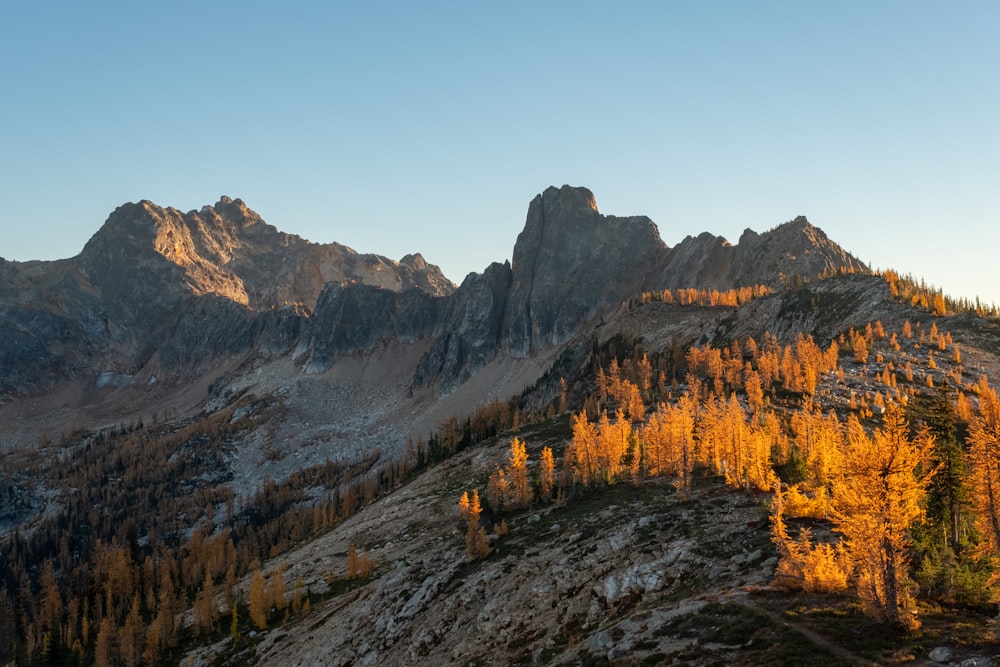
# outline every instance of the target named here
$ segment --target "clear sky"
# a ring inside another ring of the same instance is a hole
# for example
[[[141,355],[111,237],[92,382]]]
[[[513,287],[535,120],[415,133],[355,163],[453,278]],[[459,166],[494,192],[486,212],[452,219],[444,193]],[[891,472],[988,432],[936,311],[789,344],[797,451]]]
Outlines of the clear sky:
[[[1000,303],[1000,5],[991,1],[935,2],[409,2],[24,2],[4,2],[0,14],[0,255],[10,260],[53,259],[75,255],[117,205],[142,199],[187,210],[238,196],[276,227],[318,242],[334,241],[394,258],[420,251],[454,281],[509,257],[531,198],[551,184],[589,186],[604,214],[651,216],[669,246],[706,230],[736,242],[744,227],[762,231],[802,214],[864,262],[924,278],[953,295]]]

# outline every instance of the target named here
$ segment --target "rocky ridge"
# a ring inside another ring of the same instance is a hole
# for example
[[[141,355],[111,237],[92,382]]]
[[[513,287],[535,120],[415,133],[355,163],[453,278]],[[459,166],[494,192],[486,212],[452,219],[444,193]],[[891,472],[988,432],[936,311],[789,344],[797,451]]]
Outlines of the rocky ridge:
[[[130,282],[137,269],[179,272],[183,284],[195,295],[216,294],[258,311],[296,304],[312,309],[327,283],[371,285],[394,291],[418,289],[437,296],[449,294],[454,288],[436,266],[428,265],[420,254],[408,255],[397,262],[378,255],[360,254],[338,243],[316,244],[269,226],[240,200],[223,197],[214,205],[186,213],[144,201],[119,207],[85,247],[79,258],[90,281],[107,289],[114,281]],[[159,266],[153,263],[162,257]],[[164,266],[163,260],[174,266]]]
[[[420,351],[400,392],[446,396],[490,366],[509,367],[558,354],[560,347],[641,292],[688,286],[727,288],[761,283],[777,285],[791,275],[813,276],[823,271],[862,270],[863,266],[801,217],[760,235],[747,231],[735,247],[707,233],[668,249],[653,222],[645,216],[617,217],[599,213],[593,193],[584,187],[549,187],[532,200],[509,262],[492,264],[481,273],[470,274],[457,289],[419,255],[408,255],[397,262],[375,255],[363,255],[338,244],[314,244],[271,227],[240,200],[223,197],[214,205],[185,213],[144,201],[119,207],[77,257],[57,262],[0,263],[0,319],[7,333],[0,343],[0,401],[11,403],[77,385],[63,393],[63,428],[94,423],[95,414],[120,414],[127,402],[132,417],[141,416],[143,403],[168,403],[197,413],[207,396],[188,395],[182,404],[170,397],[198,384],[212,388],[251,384],[249,371],[273,360],[286,359],[294,372],[323,376],[345,358],[393,345]],[[59,423],[53,410],[43,414],[41,406],[36,413],[47,430]],[[110,372],[116,379],[113,393],[96,385]]]
[[[724,289],[755,284],[773,285],[793,276],[812,278],[826,274],[835,274],[842,270],[863,273],[868,271],[862,263],[829,239],[822,230],[814,226],[803,216],[798,217],[761,234],[748,229],[742,234],[737,245],[730,245],[726,239],[705,232],[694,238],[689,236],[668,251],[664,269],[658,283],[664,288],[676,289],[695,286],[708,289]]]
[[[398,262],[376,255],[363,255],[337,243],[321,245],[275,230],[239,200],[222,197],[216,205],[185,213],[145,201],[118,207],[77,257],[53,262],[3,262],[0,271],[0,319],[8,332],[0,346],[0,396],[13,397],[50,390],[55,382],[115,371],[147,382],[173,379],[187,381],[232,356],[289,354],[301,336],[309,337],[309,317],[326,288],[337,290],[345,283],[394,293],[415,292],[440,298],[455,289],[436,266],[430,265],[418,254],[407,255]]]
[[[747,230],[735,247],[722,238],[705,233],[670,248],[663,243],[657,226],[646,216],[618,217],[599,214],[593,193],[584,187],[550,187],[531,201],[524,228],[516,241],[510,266],[494,264],[482,274],[471,274],[454,294],[444,324],[436,329],[434,345],[421,361],[414,378],[417,386],[437,382],[445,391],[458,385],[501,351],[519,358],[566,342],[589,323],[616,310],[623,301],[646,291],[694,287],[721,290],[760,284],[775,286],[793,276],[812,278],[825,273],[867,271],[863,264],[834,243],[802,216],[761,235]]]

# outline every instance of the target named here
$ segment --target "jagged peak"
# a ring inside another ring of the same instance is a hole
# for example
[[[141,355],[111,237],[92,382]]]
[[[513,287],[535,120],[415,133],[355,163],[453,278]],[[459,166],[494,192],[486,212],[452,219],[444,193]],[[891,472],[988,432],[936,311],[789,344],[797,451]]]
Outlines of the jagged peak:
[[[705,231],[698,234],[696,237],[688,235],[681,241],[679,245],[689,245],[695,243],[702,245],[717,245],[723,247],[727,247],[731,246],[730,242],[723,236],[715,234]]]
[[[814,225],[802,214],[793,219],[781,224],[761,236],[785,239],[790,243],[807,243],[819,246],[836,246],[839,250],[843,250],[832,241],[822,229]]]
[[[222,195],[219,200],[210,210],[223,219],[234,223],[240,226],[245,227],[258,224],[263,224],[263,221],[259,215],[245,204],[241,198],[232,199],[228,196]]]
[[[617,243],[627,236],[636,243],[648,243],[658,247],[663,245],[658,229],[647,216],[626,217],[606,216],[599,212],[593,192],[585,187],[564,185],[560,187],[551,186],[535,196],[529,205],[525,225],[519,235],[514,247],[512,264],[516,271],[530,270],[539,254],[552,253],[563,257],[574,252],[582,257],[593,255],[595,244]],[[548,251],[541,251],[542,246],[548,247]]]
[[[170,217],[182,218],[183,214],[175,209],[162,207],[147,199],[143,199],[136,202],[127,202],[115,208],[98,231],[91,238],[82,250],[85,255],[93,252],[107,240],[115,240],[119,243],[128,238],[137,239],[151,239],[155,237],[157,227],[166,219]]]
[[[226,221],[244,227],[263,223],[263,219],[240,198],[235,199],[222,195],[214,205],[205,205],[198,209],[191,209],[185,213],[173,207],[160,205],[148,199],[142,199],[137,202],[127,202],[115,208],[104,225],[146,214],[150,215],[150,222],[158,223],[170,218],[189,220],[198,219],[206,221]]]
[[[423,268],[427,266],[426,260],[421,253],[412,253],[405,255],[397,262],[402,265],[405,265],[417,268]]]
[[[744,245],[748,242],[753,242],[759,239],[759,235],[756,231],[749,228],[745,228],[740,237],[738,241],[738,245]]]
[[[176,263],[186,263],[179,255],[187,254],[197,247],[197,252],[204,252],[207,246],[214,251],[225,248],[221,254],[230,257],[233,250],[242,243],[238,240],[241,230],[256,226],[267,227],[278,233],[240,199],[222,196],[214,206],[207,205],[184,213],[175,208],[161,206],[148,199],[125,203],[117,207],[82,251],[87,254],[102,244],[102,238],[119,244],[128,237],[142,248],[151,247]]]
[[[162,207],[147,199],[119,205],[79,255],[86,274],[99,282],[127,268],[174,274],[196,295],[214,294],[255,309],[265,309],[292,302],[312,306],[326,282],[352,280],[398,291],[413,288],[437,295],[449,294],[456,287],[418,253],[407,255],[399,262],[374,254],[361,254],[339,243],[315,244],[293,234],[284,233],[267,223],[240,199],[222,195],[216,203],[183,213],[175,208]]]
[[[565,184],[560,187],[550,186],[538,196],[545,200],[557,200],[565,204],[574,203],[581,203],[589,208],[594,212],[598,212],[595,196],[591,190],[585,187],[579,186],[572,186]]]
[[[805,215],[799,215],[794,218],[778,225],[769,231],[774,232],[780,231],[787,232],[822,231],[811,223]]]
[[[147,213],[151,213],[156,214],[168,210],[147,199],[142,199],[137,202],[127,202],[120,205],[109,215],[107,222],[138,214]]]

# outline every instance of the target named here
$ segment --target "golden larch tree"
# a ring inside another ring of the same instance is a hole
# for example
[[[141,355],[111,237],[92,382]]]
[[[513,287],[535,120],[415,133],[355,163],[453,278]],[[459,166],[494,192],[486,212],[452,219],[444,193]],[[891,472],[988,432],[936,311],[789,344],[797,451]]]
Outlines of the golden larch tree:
[[[266,596],[270,605],[279,611],[283,611],[288,605],[286,598],[286,589],[284,577],[284,571],[285,567],[283,563],[268,578]]]
[[[694,396],[685,393],[678,401],[676,405],[671,407],[668,412],[669,434],[669,448],[672,456],[676,462],[675,468],[677,476],[675,486],[682,495],[687,496],[690,491],[693,472],[696,462],[694,433],[698,406]]]
[[[210,573],[206,572],[205,579],[202,586],[197,593],[193,609],[195,634],[199,635],[203,632],[210,635],[215,629],[218,612],[214,600],[216,593],[215,586]]]
[[[725,467],[724,460],[724,450],[729,437],[727,432],[729,425],[725,399],[714,397],[702,404],[700,411],[695,421],[694,456],[694,464],[708,467],[720,474],[724,474]]]
[[[771,460],[771,450],[772,438],[770,433],[764,427],[751,422],[745,443],[746,449],[744,482],[747,486],[764,492],[773,485],[777,479]]]
[[[500,512],[505,506],[510,496],[510,483],[505,470],[498,466],[488,479],[486,493],[486,498],[493,512]]]
[[[622,411],[627,415],[632,422],[642,422],[645,416],[645,407],[641,397],[640,390],[638,386],[626,380],[622,384],[622,394],[620,398],[620,403]]]
[[[257,628],[261,630],[266,629],[270,612],[270,603],[267,599],[266,594],[266,584],[264,576],[259,569],[254,571],[250,582],[248,599],[249,613],[251,621]]]
[[[660,404],[656,411],[652,413],[642,430],[642,437],[643,457],[646,473],[652,476],[666,475],[672,472],[673,463],[670,459],[667,449],[667,423],[665,415],[667,409],[665,405]]]
[[[479,525],[482,509],[478,489],[474,489],[470,497],[466,491],[459,502],[459,512],[466,524],[466,552],[470,560],[479,560],[486,557],[490,551],[485,530]]]
[[[912,597],[905,554],[910,544],[910,526],[924,515],[921,506],[930,477],[927,468],[933,438],[924,428],[911,440],[901,407],[893,405],[886,412],[882,426],[869,437],[854,415],[849,418],[839,473],[834,478],[832,488],[831,517],[837,529],[843,536],[856,573],[858,594],[866,612],[881,621],[907,628],[919,627]]]
[[[94,645],[94,663],[96,667],[107,667],[112,664],[114,628],[111,619],[105,616],[101,618],[98,629]]]
[[[507,470],[508,476],[508,487],[505,499],[505,505],[509,507],[526,507],[532,502],[532,489],[529,481],[527,467],[528,456],[525,445],[522,441],[515,437],[511,443]]]
[[[986,384],[985,377],[980,386],[980,411],[971,421],[968,438],[969,450],[968,454],[970,466],[976,521],[986,547],[993,555],[1000,555],[1000,399],[995,391]]]
[[[589,422],[586,412],[581,411],[572,417],[572,429],[573,437],[567,449],[566,464],[572,471],[574,477],[584,488],[588,486],[597,469],[597,434],[595,426]]]
[[[141,615],[141,604],[137,594],[133,599],[132,605],[123,625],[118,632],[118,639],[119,653],[124,667],[135,667],[139,664],[143,651],[144,626]]]
[[[621,474],[623,459],[630,449],[632,431],[630,425],[620,407],[615,416],[615,421],[611,422],[606,413],[602,413],[597,426],[597,469],[607,484],[613,484]]]
[[[854,354],[853,354],[855,361],[863,364],[867,362],[869,355],[869,347],[867,341],[864,336],[857,334],[852,340],[854,348]]]
[[[374,562],[368,555],[364,548],[359,552],[352,544],[348,552],[345,579],[351,579],[368,577],[374,572]]]
[[[546,502],[552,499],[555,482],[555,464],[552,449],[546,446],[542,449],[540,461],[539,482],[539,495],[542,501]]]
[[[764,401],[764,393],[761,381],[760,375],[747,363],[744,370],[744,384],[748,405],[751,412],[756,414],[762,409]]]

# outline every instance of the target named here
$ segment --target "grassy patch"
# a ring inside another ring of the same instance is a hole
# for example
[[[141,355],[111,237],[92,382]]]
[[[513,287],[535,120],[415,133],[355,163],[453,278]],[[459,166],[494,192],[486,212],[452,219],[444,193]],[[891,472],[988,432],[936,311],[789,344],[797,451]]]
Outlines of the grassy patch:
[[[524,426],[517,435],[521,440],[525,441],[530,453],[537,454],[543,445],[551,446],[555,443],[559,443],[572,438],[571,414],[568,412],[561,415]]]

